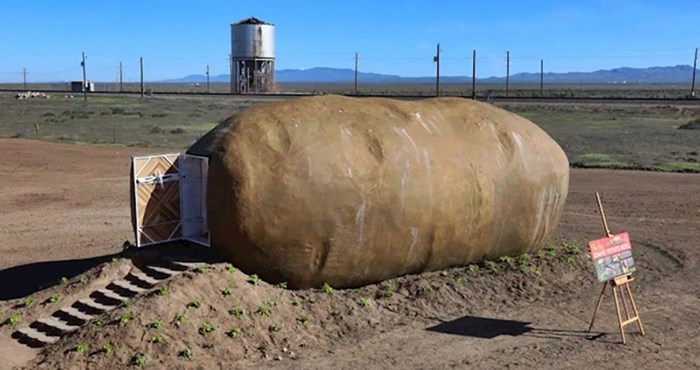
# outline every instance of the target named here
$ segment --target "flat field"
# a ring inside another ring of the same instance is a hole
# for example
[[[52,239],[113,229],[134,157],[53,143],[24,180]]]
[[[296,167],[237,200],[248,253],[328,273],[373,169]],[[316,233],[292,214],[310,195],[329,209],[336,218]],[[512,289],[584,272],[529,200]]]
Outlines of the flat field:
[[[60,95],[45,99],[17,100],[9,94],[0,94],[0,137],[17,137],[86,144],[113,144],[136,147],[158,146],[184,149],[222,120],[249,106],[283,98],[246,96],[159,96],[148,98],[120,95],[91,95],[86,103],[80,95],[70,98]],[[641,169],[671,171],[700,172],[700,130],[680,130],[678,127],[700,116],[700,105],[676,106],[653,104],[553,103],[496,103],[501,106],[531,119],[560,143],[574,166],[587,167]]]

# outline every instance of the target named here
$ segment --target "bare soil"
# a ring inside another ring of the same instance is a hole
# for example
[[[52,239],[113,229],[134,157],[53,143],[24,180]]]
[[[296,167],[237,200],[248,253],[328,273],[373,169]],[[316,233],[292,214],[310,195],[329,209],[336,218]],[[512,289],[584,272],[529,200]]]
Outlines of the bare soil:
[[[138,295],[129,302],[91,322],[53,344],[36,350],[11,338],[15,331],[141,267],[144,260],[166,255],[175,249],[198,253],[193,247],[177,246],[121,253],[122,242],[133,239],[129,217],[128,171],[130,155],[164,150],[83,146],[14,139],[0,139],[0,254],[0,321],[16,315],[20,323],[0,326],[0,368],[122,369],[133,365],[140,354],[146,361],[145,368],[169,369],[252,368],[437,368],[531,368],[560,369],[589,367],[688,368],[700,367],[700,289],[697,285],[700,237],[700,174],[573,169],[565,213],[551,247],[525,261],[507,259],[446,271],[400,277],[385,283],[344,291],[293,291],[259,282],[210,256],[201,272],[189,271],[162,283],[168,295],[153,294],[157,289]],[[595,281],[586,250],[586,242],[603,234],[594,194],[598,190],[602,195],[612,232],[630,231],[639,270],[632,285],[647,335],[639,336],[635,326],[628,326],[628,345],[620,345],[611,296],[607,295],[592,334],[586,331],[601,285]],[[68,280],[39,291],[41,286],[63,277]],[[237,327],[241,333],[232,338],[225,333]],[[192,350],[192,360],[180,355],[186,349]],[[89,345],[85,352],[76,351],[79,344]],[[151,343],[160,333],[164,343]],[[155,321],[162,321],[162,327],[149,328]],[[239,319],[233,313],[239,307],[243,312]],[[112,352],[100,349],[109,342]],[[199,300],[199,309],[189,305]]]

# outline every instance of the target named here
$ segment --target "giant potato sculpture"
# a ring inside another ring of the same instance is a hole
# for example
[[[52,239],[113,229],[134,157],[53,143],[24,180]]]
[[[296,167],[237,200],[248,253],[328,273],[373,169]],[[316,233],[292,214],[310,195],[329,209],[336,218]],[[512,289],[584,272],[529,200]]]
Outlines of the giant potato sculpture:
[[[532,122],[494,106],[460,98],[440,98],[416,101],[325,96],[301,98],[257,106],[229,118],[190,149],[190,153],[210,155],[207,203],[212,247],[245,272],[257,274],[269,281],[285,281],[298,289],[318,286],[326,282],[335,287],[353,287],[406,274],[435,270],[500,256],[519,254],[539,249],[552,234],[562,212],[568,188],[568,159],[556,142]]]

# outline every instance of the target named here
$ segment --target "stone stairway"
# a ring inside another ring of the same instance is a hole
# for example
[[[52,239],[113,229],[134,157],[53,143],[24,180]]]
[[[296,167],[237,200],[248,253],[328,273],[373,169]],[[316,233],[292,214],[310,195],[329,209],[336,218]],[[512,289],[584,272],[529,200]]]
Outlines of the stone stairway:
[[[134,267],[123,279],[115,280],[103,288],[93,291],[88,297],[77,300],[72,305],[60,308],[48,317],[41,318],[33,322],[29,326],[20,328],[13,332],[12,337],[20,343],[33,348],[39,348],[59,341],[62,336],[78,330],[83,326],[97,317],[118,307],[127,301],[133,299],[146,292],[151,290],[171,278],[203,264],[203,262],[193,262],[169,258],[156,261],[148,264],[141,268]]]

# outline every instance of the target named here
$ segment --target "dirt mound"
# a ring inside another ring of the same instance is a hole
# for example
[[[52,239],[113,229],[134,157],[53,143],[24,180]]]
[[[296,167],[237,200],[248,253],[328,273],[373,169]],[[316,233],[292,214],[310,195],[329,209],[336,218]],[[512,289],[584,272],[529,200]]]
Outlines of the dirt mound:
[[[438,272],[406,276],[358,289],[336,290],[327,285],[322,290],[304,291],[287,290],[283,285],[269,285],[254,275],[245,275],[225,262],[213,262],[183,273],[150,290],[83,324],[80,329],[64,335],[56,343],[47,345],[37,353],[35,359],[25,365],[27,369],[80,368],[120,369],[130,365],[164,368],[220,368],[262,366],[270,361],[292,361],[319,347],[324,348],[347,345],[377,331],[408,323],[417,318],[432,318],[447,314],[466,314],[495,304],[505,308],[519,300],[540,300],[590,273],[586,258],[577,245],[566,243],[540,251],[535,255],[528,255]],[[34,302],[26,305],[27,299],[11,301],[0,311],[7,323],[0,331],[6,339],[17,328],[53,311],[60,305],[85,295],[143,263],[144,256],[138,252],[129,258],[118,259],[33,296]],[[18,317],[21,322],[10,324],[10,317]],[[52,296],[60,297],[58,302],[49,302]],[[570,289],[566,294],[578,294]]]
[[[678,127],[678,129],[687,130],[700,130],[700,119],[696,119],[691,121],[690,121]]]

